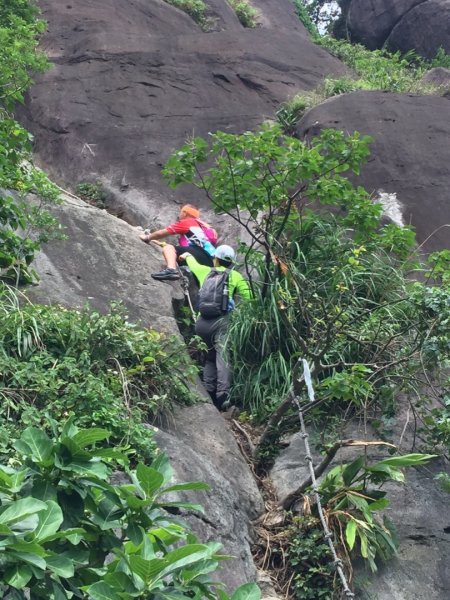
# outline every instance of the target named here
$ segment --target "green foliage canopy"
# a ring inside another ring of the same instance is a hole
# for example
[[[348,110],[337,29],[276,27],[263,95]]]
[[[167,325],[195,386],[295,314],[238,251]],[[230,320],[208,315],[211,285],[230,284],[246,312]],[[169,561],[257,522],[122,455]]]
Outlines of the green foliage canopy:
[[[268,123],[258,131],[235,135],[219,132],[211,135],[211,143],[197,138],[189,141],[166,162],[164,174],[171,185],[192,184],[204,191],[217,211],[227,213],[242,226],[248,239],[241,249],[255,295],[254,301],[241,306],[233,315],[228,341],[234,367],[234,399],[265,423],[267,430],[279,428],[291,402],[287,393],[295,376],[292,369],[300,356],[313,364],[314,375],[322,400],[328,406],[323,415],[338,411],[349,414],[380,410],[385,413],[393,412],[396,393],[401,389],[421,390],[420,374],[425,368],[438,375],[448,355],[425,352],[438,330],[448,337],[447,315],[426,308],[429,291],[427,286],[409,281],[409,273],[418,267],[412,228],[382,223],[382,207],[371,199],[365,190],[352,184],[346,176],[348,172],[357,173],[369,154],[369,138],[324,129],[318,137],[303,141],[284,135],[278,126]],[[448,292],[443,286],[440,292],[448,302]]]
[[[96,445],[109,437],[109,431],[100,428],[78,429],[70,418],[59,430],[55,421],[51,438],[40,429],[32,427],[26,429],[15,445],[19,458],[14,467],[0,466],[0,527],[2,538],[0,549],[0,589],[5,597],[24,599],[28,597],[47,599],[76,598],[98,600],[127,600],[157,596],[161,598],[201,598],[216,599],[220,589],[220,600],[230,600],[220,584],[212,580],[209,575],[225,557],[219,554],[220,544],[212,542],[200,544],[183,524],[171,517],[169,511],[180,510],[202,511],[202,507],[196,504],[164,498],[167,494],[209,489],[206,484],[199,482],[171,484],[172,471],[165,455],[159,455],[149,467],[141,463],[131,470],[127,456],[118,449],[99,449]],[[247,584],[234,592],[232,600],[259,600],[260,594],[255,584]]]
[[[36,19],[37,9],[24,0],[6,0],[0,9],[0,276],[15,282],[31,281],[35,275],[29,268],[35,254],[41,244],[58,235],[59,229],[57,222],[42,207],[42,202],[55,202],[58,197],[58,191],[43,173],[32,165],[31,148],[31,136],[12,118],[11,111],[16,102],[23,102],[24,92],[32,84],[31,73],[45,70],[49,66],[45,56],[37,50],[37,36],[44,31],[45,23]],[[40,199],[32,204],[27,197],[31,193],[36,194]]]
[[[168,410],[172,402],[191,403],[194,398],[188,387],[189,380],[198,373],[181,347],[178,339],[149,330],[141,330],[131,324],[121,306],[113,305],[110,314],[103,315],[91,310],[76,311],[57,306],[45,306],[26,303],[20,306],[15,295],[5,287],[0,295],[1,326],[0,331],[0,453],[11,455],[11,445],[25,427],[31,425],[47,429],[49,417],[60,419],[71,413],[76,414],[77,424],[84,427],[95,426],[106,427],[110,432],[110,444],[132,444],[140,459],[151,460],[155,450],[151,430],[144,423],[151,421],[163,410]]]

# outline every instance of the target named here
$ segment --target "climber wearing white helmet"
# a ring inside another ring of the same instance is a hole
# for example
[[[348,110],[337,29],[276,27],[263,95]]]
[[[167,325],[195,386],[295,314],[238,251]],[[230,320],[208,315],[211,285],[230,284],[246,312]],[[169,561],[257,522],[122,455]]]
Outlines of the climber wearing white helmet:
[[[229,245],[220,245],[215,251],[213,260],[214,264],[212,268],[200,264],[188,251],[179,256],[179,260],[185,260],[189,268],[198,280],[200,286],[198,307],[199,317],[196,322],[195,331],[207,345],[208,349],[203,374],[203,382],[216,407],[220,410],[225,410],[229,405],[229,393],[231,381],[231,373],[224,355],[224,347],[223,340],[228,324],[228,315],[234,307],[234,297],[235,293],[247,300],[251,297],[251,291],[247,282],[241,274],[233,269],[235,261],[235,252]]]

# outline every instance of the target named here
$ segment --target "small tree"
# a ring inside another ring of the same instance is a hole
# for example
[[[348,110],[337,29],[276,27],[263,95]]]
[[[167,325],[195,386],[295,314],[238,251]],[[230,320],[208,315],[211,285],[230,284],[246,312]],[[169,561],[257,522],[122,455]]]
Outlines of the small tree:
[[[419,264],[414,252],[414,231],[381,222],[382,208],[360,187],[354,186],[344,174],[357,172],[369,154],[369,138],[328,130],[307,142],[284,135],[278,126],[266,125],[256,132],[234,135],[221,132],[211,135],[211,144],[198,138],[189,141],[168,160],[163,173],[172,186],[189,183],[203,190],[218,213],[226,213],[243,227],[247,241],[240,246],[255,298],[234,311],[227,341],[234,369],[234,398],[264,425],[253,455],[257,471],[263,471],[276,450],[277,439],[284,428],[299,428],[296,402],[306,400],[306,380],[296,367],[304,357],[311,366],[316,400],[303,403],[302,414],[319,422],[322,431],[327,430],[328,421],[342,425],[356,413],[367,417],[394,414],[397,391],[415,389],[423,396],[424,382],[448,361],[450,333],[448,315],[450,292],[442,283],[448,280],[448,256],[442,253],[432,258],[430,275],[436,285],[432,288],[412,280],[410,274]],[[387,523],[372,517],[373,511],[387,507],[386,493],[376,488],[389,479],[400,480],[399,466],[420,464],[431,456],[417,455],[389,458],[371,466],[363,455],[349,465],[326,472],[337,451],[344,446],[392,445],[381,441],[343,440],[336,429],[322,443],[328,452],[314,472],[326,476],[319,493],[341,557],[350,574],[349,556],[362,556],[374,570],[376,560],[389,558],[396,550],[395,532]],[[323,597],[333,597],[338,585],[321,567],[329,561],[327,548],[315,549],[319,540],[317,510],[311,506],[311,524],[288,533],[289,548],[279,551],[288,558],[287,588],[293,583],[298,598],[318,598],[318,583]],[[443,442],[449,413],[429,414],[434,439]],[[288,510],[308,489],[312,480],[305,480],[281,505]],[[318,582],[317,573],[326,574]]]
[[[256,299],[234,314],[229,337],[234,365],[234,395],[266,424],[255,451],[261,467],[267,445],[275,439],[285,419],[292,411],[292,398],[288,392],[294,379],[297,396],[303,393],[304,379],[295,377],[293,366],[300,355],[312,364],[316,387],[320,392],[320,404],[343,408],[349,414],[370,409],[393,410],[395,391],[421,385],[418,378],[424,363],[423,346],[443,315],[424,311],[424,286],[408,282],[407,273],[418,265],[410,258],[415,237],[411,228],[381,223],[382,207],[373,201],[363,188],[354,186],[343,174],[350,171],[357,174],[362,163],[368,157],[370,138],[355,133],[349,136],[334,130],[325,130],[307,143],[284,135],[278,126],[266,125],[256,132],[235,135],[219,132],[213,135],[211,146],[203,139],[192,139],[168,160],[163,172],[172,186],[189,182],[204,191],[217,211],[228,214],[244,228],[250,240],[241,246]]]
[[[58,233],[58,223],[42,207],[43,202],[56,202],[58,195],[57,188],[49,181],[46,175],[32,165],[31,148],[31,135],[22,128],[13,118],[11,112],[16,102],[23,102],[24,92],[32,83],[30,72],[46,70],[48,62],[43,54],[37,51],[37,38],[45,28],[44,22],[36,19],[37,9],[26,0],[7,0],[0,9],[0,277],[17,283],[21,281],[30,282],[35,275],[29,268],[35,253],[43,242],[47,241]],[[26,198],[31,193],[37,194],[40,200],[32,204]]]

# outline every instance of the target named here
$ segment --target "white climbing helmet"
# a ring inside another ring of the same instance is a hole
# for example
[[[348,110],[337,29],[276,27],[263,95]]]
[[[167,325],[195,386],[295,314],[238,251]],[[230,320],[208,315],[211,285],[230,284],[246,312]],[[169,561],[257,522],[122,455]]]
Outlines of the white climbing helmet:
[[[216,248],[214,255],[214,257],[220,260],[222,260],[230,262],[234,262],[235,258],[235,252],[232,247],[231,247],[227,245],[221,245]]]

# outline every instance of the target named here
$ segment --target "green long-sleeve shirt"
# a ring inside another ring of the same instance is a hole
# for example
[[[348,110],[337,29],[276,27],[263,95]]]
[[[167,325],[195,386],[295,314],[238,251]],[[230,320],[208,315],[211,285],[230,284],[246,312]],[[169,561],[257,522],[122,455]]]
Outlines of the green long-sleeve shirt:
[[[232,299],[235,293],[245,299],[250,299],[252,296],[251,290],[247,282],[239,272],[232,270],[229,277],[229,294]],[[212,267],[210,267],[199,264],[193,256],[190,255],[186,257],[186,263],[199,282],[200,287],[201,287]],[[225,267],[219,266],[215,268],[219,271],[226,271]]]

